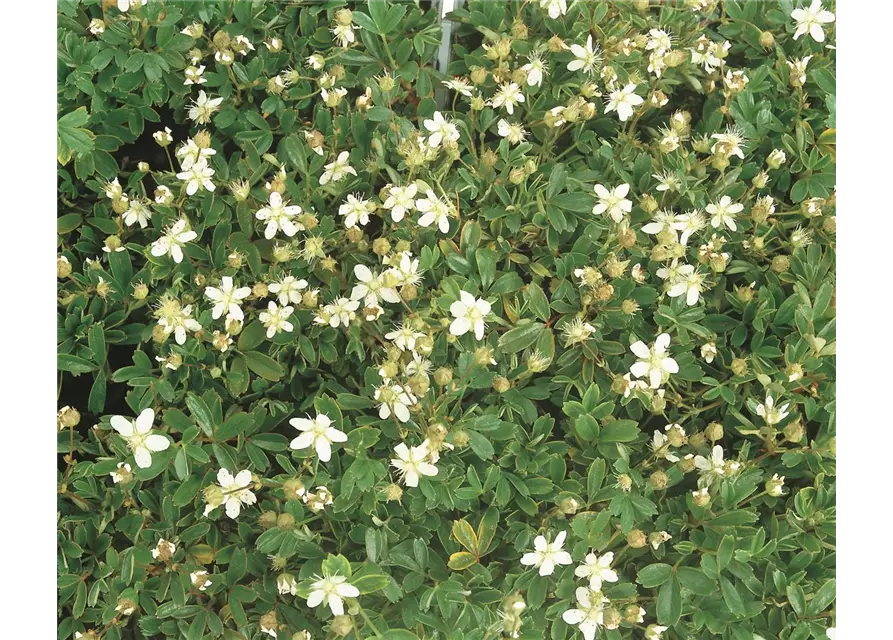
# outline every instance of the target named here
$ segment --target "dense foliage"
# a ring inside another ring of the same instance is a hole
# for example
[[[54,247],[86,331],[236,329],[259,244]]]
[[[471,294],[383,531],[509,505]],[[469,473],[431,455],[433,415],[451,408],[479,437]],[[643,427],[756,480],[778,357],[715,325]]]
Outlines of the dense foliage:
[[[62,0],[58,6],[58,577],[60,638],[418,638],[799,639],[832,637],[835,620],[835,99],[833,6],[757,1],[470,1],[453,12],[448,73],[436,70],[442,21],[428,2],[210,2]]]

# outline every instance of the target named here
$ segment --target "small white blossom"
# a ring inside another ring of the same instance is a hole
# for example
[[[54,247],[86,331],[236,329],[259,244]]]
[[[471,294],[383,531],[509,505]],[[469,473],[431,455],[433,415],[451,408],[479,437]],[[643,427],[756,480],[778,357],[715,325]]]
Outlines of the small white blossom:
[[[560,531],[551,543],[541,534],[534,539],[534,551],[525,553],[520,560],[521,564],[527,566],[532,566],[539,569],[539,576],[551,575],[557,566],[572,564],[573,560],[569,552],[563,550],[563,545],[567,535],[566,531]]]
[[[562,619],[568,624],[577,626],[583,635],[585,640],[594,640],[597,631],[604,623],[604,604],[608,600],[602,596],[601,591],[593,591],[586,587],[578,587],[575,593],[578,608],[566,610],[562,615]]]
[[[426,227],[436,224],[441,232],[445,234],[449,232],[449,219],[453,214],[450,204],[439,198],[430,188],[426,193],[426,197],[415,200],[415,207],[422,215],[417,223],[421,226]]]
[[[630,367],[630,373],[637,378],[648,377],[652,389],[656,389],[662,385],[664,381],[671,374],[679,373],[679,366],[667,351],[670,341],[670,336],[666,332],[658,335],[651,349],[641,341],[637,341],[630,346],[630,350],[640,359]]]
[[[619,578],[617,574],[610,566],[614,559],[614,552],[608,552],[603,555],[599,556],[594,553],[587,554],[583,563],[576,567],[574,574],[578,577],[583,578],[588,578],[590,588],[594,590],[600,590],[603,582],[617,582]]]
[[[187,171],[183,171],[177,174],[177,178],[186,182],[186,191],[187,195],[194,195],[201,187],[210,192],[215,191],[215,185],[210,178],[215,174],[215,170],[209,167],[205,158],[200,158]]]
[[[365,226],[369,221],[369,213],[374,210],[374,206],[369,200],[363,199],[355,194],[349,194],[345,202],[339,206],[339,215],[343,216],[345,227],[349,229],[358,226]]]
[[[190,573],[190,581],[193,586],[199,589],[199,591],[205,591],[208,586],[211,586],[212,582],[208,577],[208,572],[204,570],[199,570]]]
[[[595,68],[599,63],[601,59],[598,45],[593,46],[593,41],[591,33],[588,37],[585,47],[577,44],[570,45],[571,52],[576,58],[567,64],[567,70],[572,71],[581,70],[590,75],[595,72]]]
[[[519,85],[514,82],[509,82],[501,85],[491,100],[491,105],[495,108],[503,107],[510,115],[514,115],[514,107],[521,103],[525,103],[525,97]]]
[[[385,200],[382,206],[390,211],[392,222],[399,222],[410,212],[415,208],[414,198],[418,191],[418,189],[415,183],[410,184],[402,187],[396,186],[391,186],[388,190],[388,196]]]
[[[491,304],[482,298],[477,299],[471,294],[465,291],[460,291],[460,299],[452,303],[449,311],[454,318],[449,328],[451,335],[460,336],[473,330],[477,340],[483,340],[485,329],[484,317],[491,311]]]
[[[293,276],[289,275],[284,277],[279,281],[268,285],[269,292],[277,296],[280,304],[285,305],[289,303],[297,304],[301,303],[302,299],[301,291],[308,287],[308,282],[303,279],[297,279]]]
[[[219,110],[220,105],[223,101],[223,97],[213,98],[209,98],[206,93],[202,90],[196,100],[192,102],[188,112],[189,118],[199,124],[208,124],[212,115]]]
[[[339,616],[344,614],[343,598],[357,598],[361,594],[356,587],[347,582],[347,578],[339,575],[322,577],[317,576],[317,581],[312,584],[310,593],[307,599],[307,604],[310,608],[314,608],[322,604],[329,607],[333,615]]]
[[[632,202],[625,197],[629,192],[630,188],[629,184],[623,183],[609,191],[604,185],[598,184],[593,187],[599,201],[593,208],[593,214],[598,215],[605,214],[618,223],[622,221],[624,217],[630,213],[632,208]]]
[[[706,212],[711,215],[711,226],[718,228],[724,226],[733,231],[737,230],[737,225],[735,219],[736,215],[744,210],[744,205],[740,203],[732,203],[730,196],[722,196],[718,203],[711,203],[706,206]]]
[[[169,448],[170,442],[165,436],[151,433],[155,415],[153,408],[148,408],[143,410],[135,420],[116,415],[111,417],[110,421],[111,425],[125,440],[128,446],[133,452],[137,466],[141,468],[149,468],[152,463],[152,453],[164,451]]]
[[[431,119],[425,119],[423,123],[425,129],[431,133],[427,141],[430,146],[436,148],[445,140],[452,142],[459,140],[460,133],[456,125],[446,119],[440,111],[435,111]]]
[[[273,338],[276,334],[282,331],[291,332],[294,327],[292,323],[288,321],[294,310],[291,306],[278,307],[275,302],[269,301],[267,310],[259,313],[258,318],[267,330],[265,336],[269,339]]]
[[[183,258],[182,248],[187,243],[197,238],[196,232],[187,229],[187,221],[181,218],[165,231],[163,235],[151,245],[151,255],[158,257],[168,255],[177,263],[182,262]]]
[[[415,405],[417,401],[415,397],[408,389],[396,384],[386,382],[377,388],[374,395],[374,399],[379,403],[379,417],[387,420],[392,414],[401,422],[406,422],[410,419],[409,407]]]
[[[774,398],[768,394],[764,403],[757,404],[756,409],[756,414],[765,420],[766,424],[771,426],[782,422],[789,414],[790,403],[786,403],[780,406],[775,406]]]
[[[567,0],[539,0],[540,7],[547,10],[549,17],[554,20],[567,13]]]
[[[409,447],[402,442],[395,447],[394,452],[397,457],[391,460],[391,466],[397,469],[403,483],[409,487],[418,487],[421,476],[432,477],[438,475],[438,469],[431,461],[431,455],[427,440],[417,447]]]
[[[348,174],[356,176],[357,172],[349,163],[349,152],[343,151],[338,156],[334,162],[325,165],[325,170],[319,180],[319,185],[324,185],[330,182],[338,182],[344,178]]]
[[[791,16],[797,23],[793,39],[796,40],[808,32],[815,42],[824,42],[825,34],[822,25],[835,22],[835,14],[824,9],[820,0],[813,0],[807,9],[802,7],[793,10]]]
[[[331,443],[341,443],[347,441],[347,435],[343,432],[332,426],[332,421],[327,415],[318,413],[316,418],[294,418],[289,420],[290,424],[303,433],[291,441],[290,447],[295,450],[305,449],[313,446],[320,460],[327,463],[331,458]]]
[[[644,99],[634,93],[637,85],[630,83],[623,88],[611,92],[606,105],[605,112],[616,111],[621,122],[628,120],[633,114],[633,108],[643,103]]]
[[[225,312],[227,319],[243,320],[244,316],[241,306],[241,301],[251,294],[251,288],[247,287],[235,288],[232,276],[223,276],[221,279],[221,284],[220,288],[212,287],[205,287],[205,296],[215,304],[212,310],[212,319],[219,319]]]
[[[276,191],[272,191],[269,196],[269,204],[257,211],[255,215],[258,220],[266,221],[265,234],[265,239],[272,239],[279,230],[289,237],[293,237],[298,231],[304,230],[303,225],[291,219],[302,213],[302,208],[297,205],[286,205],[282,198],[281,194]]]
[[[511,123],[504,119],[500,119],[497,124],[497,131],[500,136],[507,139],[511,144],[516,145],[524,141],[527,134],[523,127],[519,124]]]
[[[257,502],[256,496],[250,489],[253,481],[251,472],[247,469],[239,471],[234,477],[228,469],[222,468],[217,473],[217,493],[218,499],[209,500],[205,506],[204,516],[208,516],[210,512],[224,504],[227,517],[235,520],[240,514],[242,505],[250,506]]]

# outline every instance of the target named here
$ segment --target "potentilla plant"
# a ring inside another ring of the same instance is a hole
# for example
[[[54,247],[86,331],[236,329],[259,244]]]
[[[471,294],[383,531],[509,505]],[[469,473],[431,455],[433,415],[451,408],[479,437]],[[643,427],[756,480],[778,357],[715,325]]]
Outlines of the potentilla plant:
[[[60,638],[220,638],[553,639],[833,638],[835,624],[835,7],[830,1],[469,1],[451,14],[449,67],[438,69],[441,17],[427,3],[91,1],[58,4],[58,622]]]

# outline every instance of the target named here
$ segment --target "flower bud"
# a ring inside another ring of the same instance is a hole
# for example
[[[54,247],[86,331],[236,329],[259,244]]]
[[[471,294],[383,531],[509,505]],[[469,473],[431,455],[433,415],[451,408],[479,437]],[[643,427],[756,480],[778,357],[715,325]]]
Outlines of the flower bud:
[[[572,497],[565,497],[559,501],[558,508],[562,514],[568,515],[572,515],[576,513],[580,506],[579,501]]]
[[[526,174],[523,168],[513,168],[509,174],[509,179],[512,184],[518,185],[522,183],[526,178]]]
[[[656,394],[651,397],[650,405],[650,409],[652,413],[658,414],[662,413],[666,408],[666,400],[661,396]]]
[[[470,76],[471,82],[476,85],[479,85],[485,83],[487,78],[487,70],[481,67],[474,67],[471,71]]]
[[[689,453],[687,456],[680,460],[678,464],[680,469],[684,473],[689,473],[695,469],[694,456]]]
[[[629,492],[633,485],[633,481],[632,477],[624,473],[617,476],[617,487],[625,492]]]
[[[113,290],[109,283],[100,278],[99,282],[96,286],[96,294],[101,298],[106,298]]]
[[[434,373],[434,382],[440,386],[445,386],[449,384],[452,380],[453,376],[453,372],[451,368],[445,367],[439,367]]]
[[[771,262],[771,268],[773,272],[779,273],[783,273],[787,272],[790,268],[790,257],[786,255],[776,255]]]
[[[783,495],[784,476],[779,476],[776,472],[765,484],[765,489],[767,494],[774,497],[778,497]]]
[[[271,611],[261,616],[259,623],[261,631],[277,637],[274,635],[278,630],[278,620],[275,611]]]
[[[277,525],[280,529],[289,530],[295,527],[295,518],[289,513],[285,512],[278,515],[277,520]]]
[[[491,149],[486,148],[481,155],[481,161],[484,166],[489,169],[493,167],[499,159],[497,154]]]
[[[783,434],[788,442],[796,444],[801,442],[804,436],[805,431],[802,425],[799,421],[795,421],[786,426],[783,430]]]
[[[331,625],[331,630],[336,636],[345,637],[351,634],[354,628],[353,619],[348,615],[338,615],[333,618]]]
[[[350,26],[352,23],[352,17],[353,15],[351,10],[346,8],[342,8],[337,11],[335,15],[335,20],[338,25],[345,26]]]
[[[724,431],[723,427],[720,423],[716,422],[712,422],[707,425],[704,431],[705,437],[711,441],[711,442],[715,442],[722,439],[724,435]]]
[[[711,498],[707,489],[703,488],[692,493],[692,499],[694,504],[699,507],[705,507],[710,504]]]
[[[272,511],[264,511],[258,518],[258,523],[261,528],[266,530],[275,527],[277,524],[277,514]]]
[[[749,369],[746,360],[739,358],[734,358],[730,364],[730,369],[734,375],[738,376],[742,376],[746,375]]]
[[[155,343],[160,344],[164,343],[167,339],[169,334],[167,332],[165,328],[159,325],[155,325],[152,330],[152,339]]]
[[[149,290],[146,284],[139,282],[134,286],[133,293],[133,297],[137,300],[144,300],[148,296]]]
[[[633,529],[627,534],[626,539],[628,545],[632,548],[641,548],[647,545],[647,537],[645,533],[638,529]]]
[[[470,436],[465,430],[460,428],[452,431],[452,440],[455,445],[459,447],[463,447],[467,446],[470,440]]]
[[[63,255],[59,255],[57,258],[57,278],[67,278],[72,272],[72,266],[70,262],[67,257]]]
[[[650,475],[648,480],[650,485],[656,490],[664,490],[668,485],[669,479],[666,473],[660,470],[657,470]]]
[[[767,50],[772,48],[775,44],[775,40],[773,34],[769,31],[762,31],[760,35],[759,42],[762,47]]]
[[[285,481],[282,487],[285,498],[288,501],[296,501],[302,499],[306,492],[304,485],[298,478],[292,478]]]
[[[830,216],[823,219],[822,228],[826,233],[832,234],[836,234],[836,216]]]
[[[72,428],[76,426],[80,423],[81,417],[77,410],[69,406],[64,406],[57,412],[57,423],[63,427]]]
[[[385,497],[388,502],[395,501],[400,501],[402,497],[403,493],[403,489],[397,484],[391,483],[385,489]]]
[[[606,628],[611,630],[616,629],[619,627],[622,621],[622,616],[620,611],[615,606],[609,606],[602,612],[603,619],[603,623]]]

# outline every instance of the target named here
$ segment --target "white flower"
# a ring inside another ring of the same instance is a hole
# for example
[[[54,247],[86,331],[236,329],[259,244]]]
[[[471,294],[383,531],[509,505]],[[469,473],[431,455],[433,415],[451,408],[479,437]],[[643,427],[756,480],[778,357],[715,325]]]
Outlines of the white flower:
[[[286,206],[280,193],[272,191],[269,196],[269,205],[258,210],[255,215],[258,220],[267,221],[264,234],[266,239],[272,239],[280,229],[287,237],[293,237],[297,232],[304,229],[303,225],[294,222],[292,218],[302,213],[302,208],[297,205]]]
[[[268,310],[259,313],[258,318],[267,329],[266,336],[269,339],[273,338],[276,334],[282,331],[291,332],[295,326],[288,320],[294,310],[292,306],[277,307],[275,302],[270,301],[268,304]]]
[[[783,489],[785,476],[779,476],[776,472],[766,484],[766,488],[767,494],[774,497],[778,497],[783,495]]]
[[[836,640],[836,628],[834,627],[829,627],[826,631],[826,635],[829,639],[830,640]]]
[[[130,474],[132,470],[131,466],[128,463],[120,462],[117,465],[117,469],[109,474],[115,484],[119,483]]]
[[[191,166],[189,170],[177,173],[177,178],[186,182],[186,191],[187,195],[194,195],[201,187],[210,192],[215,191],[215,186],[210,178],[215,174],[215,170],[209,167],[205,158],[201,157]]]
[[[257,500],[255,495],[250,489],[252,482],[252,474],[248,469],[240,471],[234,476],[226,468],[221,468],[218,472],[217,477],[220,500],[211,500],[205,505],[204,516],[208,516],[209,513],[224,503],[226,515],[232,519],[236,519],[239,515],[243,504],[247,506],[255,504]]]
[[[162,185],[158,185],[155,190],[154,195],[154,199],[155,203],[163,205],[169,204],[173,199],[173,194],[169,187]]]
[[[147,206],[147,202],[139,199],[134,199],[129,202],[129,206],[124,215],[124,223],[131,226],[137,222],[142,230],[147,227],[152,215],[151,209]]]
[[[159,538],[158,542],[151,552],[153,559],[157,560],[160,556],[165,555],[169,558],[176,552],[176,545],[162,538]]]
[[[354,274],[360,283],[354,286],[350,296],[351,300],[355,300],[364,299],[366,306],[376,306],[380,298],[389,303],[395,304],[400,302],[400,297],[396,290],[391,286],[387,286],[385,275],[374,274],[369,268],[364,265],[356,265],[354,268]]]
[[[686,245],[691,235],[698,232],[706,227],[706,221],[703,213],[697,210],[692,210],[678,216],[674,228],[678,231],[682,232],[681,236],[679,240],[682,245]]]
[[[199,93],[198,97],[191,105],[188,112],[189,118],[199,124],[208,124],[212,115],[218,110],[224,98],[221,97],[210,99],[202,89]]]
[[[319,54],[313,54],[306,58],[306,65],[310,68],[316,71],[322,70],[325,64],[325,60],[323,56]]]
[[[771,395],[766,396],[765,404],[761,403],[756,406],[756,414],[764,419],[768,426],[774,425],[779,423],[785,419],[789,414],[790,403],[786,403],[776,408],[775,401]]]
[[[153,256],[158,257],[167,255],[174,259],[177,264],[183,262],[183,248],[187,242],[191,242],[197,238],[198,234],[194,231],[186,229],[187,222],[184,218],[180,218],[159,238],[152,245],[151,252]]]
[[[586,73],[592,75],[595,71],[595,67],[599,63],[601,58],[598,45],[593,46],[593,41],[591,33],[588,37],[585,47],[577,44],[570,45],[571,52],[576,58],[567,64],[567,70],[572,71],[582,70]],[[635,84],[631,86],[635,89]]]
[[[208,572],[204,570],[199,570],[190,573],[190,580],[191,584],[202,592],[206,590],[206,588],[212,584],[211,580],[207,578]]]
[[[524,141],[527,134],[523,127],[519,124],[511,123],[504,119],[500,119],[497,124],[497,131],[500,136],[507,139],[512,144],[518,144]]]
[[[719,228],[724,225],[729,229],[734,231],[738,228],[734,217],[744,209],[744,205],[740,203],[732,203],[730,196],[722,196],[719,202],[708,204],[705,208],[708,214],[712,215],[711,224],[714,228]]]
[[[561,16],[565,15],[567,12],[567,4],[566,0],[539,0],[540,7],[546,9],[550,18],[554,20]]]
[[[721,152],[728,156],[735,156],[743,160],[744,156],[741,147],[745,142],[745,138],[742,130],[736,127],[729,126],[724,133],[714,133],[711,138],[717,140],[711,147],[711,153]]]
[[[567,347],[574,344],[578,344],[586,341],[597,330],[591,324],[579,317],[564,325],[563,330],[563,335],[566,341],[565,346]]]
[[[355,40],[354,28],[360,28],[355,25],[351,24],[344,25],[340,24],[336,24],[336,26],[330,30],[342,48],[348,48]]]
[[[384,338],[391,341],[402,351],[415,351],[416,340],[426,335],[425,333],[415,331],[410,325],[403,323],[395,328],[384,336]]]
[[[293,576],[286,574],[284,574],[277,577],[277,590],[280,595],[296,595],[297,591],[297,582]]]
[[[815,42],[823,42],[825,39],[825,35],[822,25],[835,22],[835,14],[824,9],[820,0],[813,0],[808,8],[797,8],[792,11],[791,16],[797,23],[797,27],[793,37],[795,41],[808,32]]]
[[[308,282],[303,279],[299,280],[289,274],[283,278],[279,282],[275,282],[268,285],[269,292],[278,296],[280,304],[285,305],[291,302],[298,305],[302,300],[301,290],[308,288]]]
[[[128,12],[132,8],[140,6],[145,6],[148,2],[148,0],[117,0],[117,7],[120,12]]]
[[[105,30],[106,25],[104,21],[100,19],[92,19],[88,26],[88,31],[93,35],[101,35]]]
[[[667,542],[673,537],[665,531],[661,531],[653,533],[649,537],[651,546],[655,550],[657,550],[661,544]],[[641,611],[639,622],[643,622],[642,617],[644,614],[644,610]]]
[[[349,152],[343,151],[338,156],[334,162],[325,165],[325,170],[319,180],[320,185],[324,185],[330,182],[337,182],[341,180],[348,174],[356,176],[357,172],[349,163]]]
[[[332,426],[332,421],[327,415],[318,413],[316,418],[292,418],[289,423],[303,433],[291,441],[290,447],[295,450],[305,449],[313,446],[320,460],[327,463],[331,458],[331,443],[347,442],[347,435],[343,432]]]
[[[122,199],[126,201],[127,199],[123,192],[123,188],[120,184],[117,177],[108,182],[104,186],[104,192],[107,198],[114,200]]]
[[[205,70],[205,65],[199,66],[187,66],[184,70],[185,79],[183,85],[203,84],[207,82],[207,79],[202,76]]]
[[[647,376],[653,389],[657,389],[670,374],[678,373],[679,367],[675,360],[666,352],[670,342],[670,336],[666,332],[658,335],[651,349],[641,341],[637,341],[630,346],[630,350],[640,359],[630,367],[630,373],[637,378],[642,378]]]
[[[716,344],[712,342],[702,345],[700,350],[701,356],[708,364],[712,363],[718,353],[717,350]]]
[[[534,53],[529,56],[529,62],[520,68],[526,73],[526,81],[529,86],[540,86],[547,71],[547,67],[543,59],[542,55],[538,53]]]
[[[562,619],[568,624],[578,626],[585,640],[594,640],[597,631],[604,623],[603,615],[605,599],[599,591],[593,591],[585,587],[578,587],[575,592],[578,608],[565,611],[562,615]]]
[[[133,452],[137,466],[141,468],[149,468],[152,463],[152,453],[167,450],[171,443],[165,436],[151,433],[155,414],[153,409],[148,408],[143,410],[135,420],[116,415],[111,417],[110,421],[111,425],[125,440],[128,446]]]
[[[534,551],[525,553],[520,560],[522,565],[535,567],[539,569],[539,576],[545,576],[550,575],[554,572],[556,565],[570,565],[573,561],[571,555],[562,548],[567,534],[565,530],[557,534],[554,540],[550,542],[541,534],[534,539]]]
[[[383,204],[384,208],[390,210],[391,216],[393,222],[400,222],[408,212],[412,211],[415,207],[414,198],[417,193],[418,189],[415,182],[403,187],[391,186],[388,191],[388,195]]]
[[[444,118],[443,114],[439,111],[435,111],[432,118],[424,120],[423,125],[431,134],[428,138],[428,143],[431,147],[435,148],[439,146],[443,140],[447,140],[451,142],[457,141],[460,136],[458,128],[451,122]]]
[[[418,223],[420,226],[427,227],[433,223],[437,224],[440,231],[445,234],[449,232],[449,219],[453,213],[450,204],[437,197],[433,191],[429,189],[426,193],[426,197],[415,200],[415,206],[417,210],[423,214],[419,219]]]
[[[662,636],[662,633],[668,629],[669,627],[652,624],[646,628],[645,633],[645,640],[661,640]]]
[[[700,472],[699,484],[704,490],[708,487],[715,481],[726,475],[728,467],[724,457],[724,453],[723,448],[719,445],[715,445],[712,450],[709,458],[699,455],[695,456],[694,461],[695,466]],[[737,468],[737,463],[732,462],[733,465]]]
[[[317,486],[314,492],[305,494],[302,501],[307,505],[310,510],[317,513],[333,503],[333,494],[324,486]]]
[[[181,165],[181,169],[185,172],[189,171],[198,160],[203,158],[207,161],[211,156],[216,155],[216,150],[211,147],[199,147],[193,138],[188,138],[186,142],[176,149],[175,154]]]
[[[153,133],[153,139],[161,146],[167,146],[173,142],[172,131],[167,125],[163,130],[160,130]]]
[[[668,296],[673,297],[686,296],[686,305],[691,306],[698,302],[703,286],[705,275],[697,271],[693,265],[684,264],[678,267],[676,275],[672,282],[671,286],[667,293]]]
[[[590,588],[597,591],[601,589],[602,582],[618,582],[618,576],[616,572],[610,568],[614,558],[613,552],[608,552],[600,557],[594,553],[590,553],[586,555],[584,563],[577,566],[574,573],[577,577],[589,579],[589,584]]]
[[[342,297],[337,299],[329,305],[326,305],[325,310],[329,317],[328,323],[330,327],[337,328],[342,325],[347,327],[356,316],[356,311],[359,307],[359,301],[351,300]]]
[[[517,104],[525,102],[525,97],[519,85],[514,82],[509,82],[501,85],[491,100],[491,105],[495,108],[503,107],[510,115],[514,115],[514,108]]]
[[[187,338],[187,331],[196,332],[202,329],[200,323],[191,317],[192,305],[181,306],[178,300],[164,296],[155,314],[158,319],[158,325],[163,327],[166,337],[173,333],[177,344],[183,345]]]
[[[662,432],[656,429],[653,433],[653,438],[650,447],[656,457],[665,459],[671,462],[678,462],[679,458],[671,452],[668,437]]]
[[[642,226],[641,231],[647,234],[656,235],[666,230],[671,231],[675,234],[675,225],[677,221],[677,215],[671,211],[667,211],[660,209],[653,214],[651,222]]]
[[[419,270],[419,258],[413,258],[411,252],[407,251],[395,255],[390,264],[394,264],[396,261],[396,266],[391,267],[388,272],[395,280],[397,285],[417,285],[421,280],[421,276]],[[399,261],[396,257],[399,256]]]
[[[247,287],[235,288],[232,276],[223,276],[221,279],[221,288],[211,287],[205,287],[205,294],[214,304],[212,311],[212,319],[219,319],[225,312],[228,319],[244,320],[244,315],[240,305],[242,300],[251,294],[251,288]]]
[[[668,52],[672,47],[672,37],[665,31],[660,29],[652,28],[649,32],[649,36],[646,45],[646,50],[651,50],[659,52]]]
[[[624,183],[619,185],[610,191],[604,186],[600,184],[594,185],[594,190],[600,202],[593,207],[594,215],[605,214],[611,217],[614,221],[619,223],[623,220],[624,216],[630,214],[632,207],[632,202],[624,197],[629,193],[630,188],[629,184]]]
[[[374,209],[374,205],[369,201],[361,198],[354,194],[349,194],[345,202],[339,206],[339,215],[344,216],[344,221],[345,227],[349,229],[358,225],[365,226],[369,221],[369,214]]]
[[[374,399],[379,402],[379,417],[382,419],[388,419],[392,414],[401,422],[406,422],[410,419],[409,407],[415,405],[417,401],[415,397],[408,389],[396,384],[386,382],[377,388],[374,395]]]
[[[454,319],[451,324],[449,330],[452,335],[459,336],[473,330],[477,340],[483,340],[485,329],[484,317],[491,311],[491,304],[482,298],[477,299],[471,294],[465,291],[460,291],[460,299],[452,303],[450,307],[450,312]]]
[[[323,577],[315,576],[319,579],[312,584],[310,593],[307,599],[307,606],[314,608],[321,604],[328,605],[333,615],[339,616],[344,614],[343,598],[357,598],[360,594],[359,590],[347,582],[347,577],[336,575]]]
[[[444,86],[457,92],[466,97],[472,97],[472,86],[467,79],[460,77],[455,77],[454,79],[441,82]]]
[[[394,448],[394,452],[397,457],[391,460],[391,465],[397,469],[403,483],[409,487],[418,487],[421,476],[433,477],[439,473],[436,466],[430,462],[431,455],[427,440],[417,447],[409,447],[402,442]]]
[[[610,92],[605,111],[605,112],[616,111],[621,122],[628,120],[633,114],[633,108],[643,103],[644,99],[634,93],[637,85],[630,83],[623,88]]]

